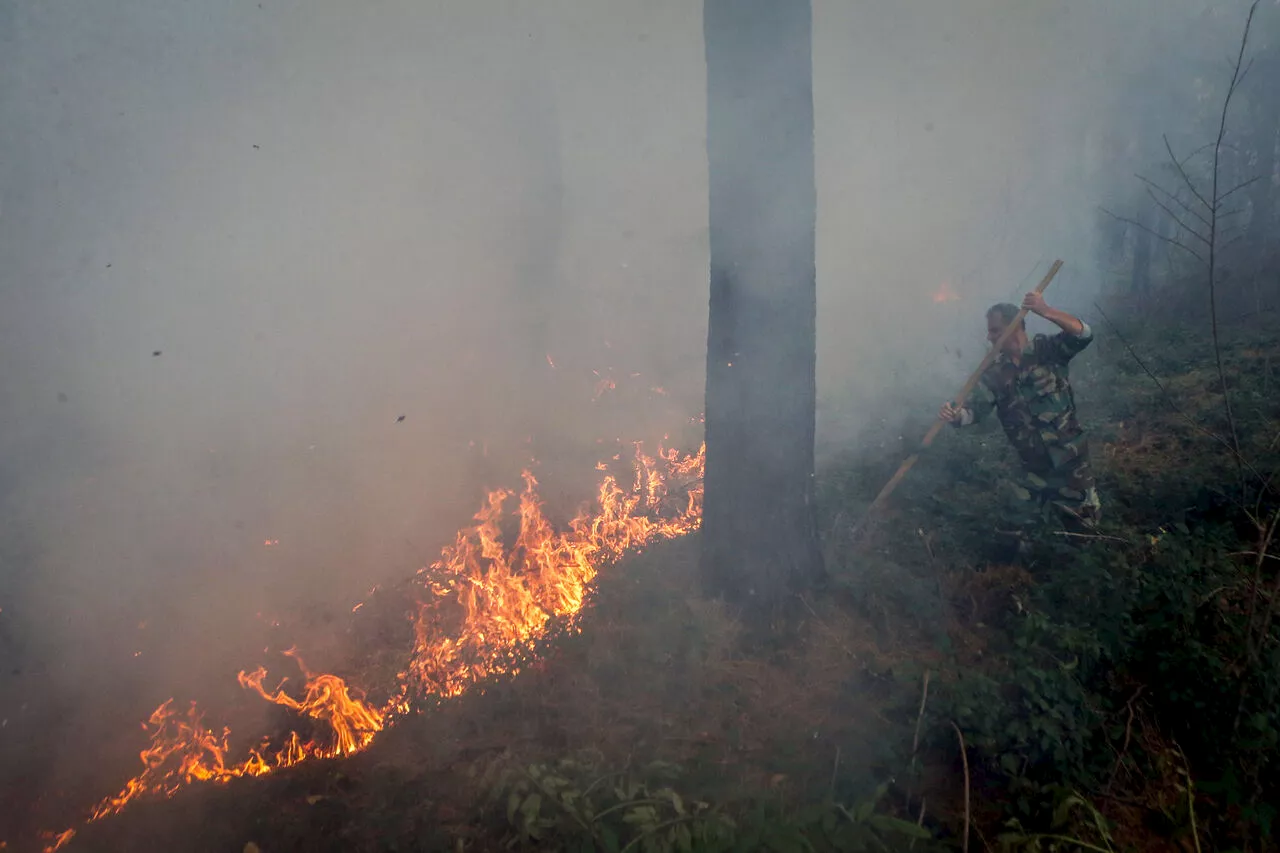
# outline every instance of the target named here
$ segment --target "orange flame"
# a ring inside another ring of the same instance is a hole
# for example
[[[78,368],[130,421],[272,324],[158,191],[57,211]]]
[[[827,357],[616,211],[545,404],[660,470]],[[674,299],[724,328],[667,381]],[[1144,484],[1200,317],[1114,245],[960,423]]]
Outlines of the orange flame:
[[[249,675],[242,671],[238,677],[242,686],[256,692],[268,701],[291,708],[299,714],[328,725],[327,736],[303,742],[297,731],[291,732],[282,747],[271,749],[268,739],[248,749],[249,756],[238,763],[228,764],[230,729],[225,726],[219,735],[204,725],[202,713],[193,701],[184,714],[172,708],[172,698],[155,709],[144,729],[151,729],[151,746],[140,754],[144,770],[126,783],[121,792],[100,802],[93,811],[91,821],[120,812],[127,804],[143,794],[157,793],[169,797],[186,784],[198,781],[224,782],[243,776],[259,776],[308,759],[352,754],[366,746],[383,726],[384,714],[368,706],[362,699],[353,698],[343,679],[329,674],[311,676],[293,650],[285,653],[293,657],[308,679],[303,700],[292,699],[279,686],[273,694],[261,687],[267,671],[262,666]]]
[[[61,833],[46,832],[41,834],[42,839],[48,842],[42,849],[42,853],[53,853],[60,849],[74,837],[76,833],[75,829],[69,829]],[[3,842],[0,842],[0,850],[6,846]]]
[[[421,604],[415,626],[415,647],[407,675],[421,693],[449,697],[458,695],[472,684],[498,674],[516,674],[520,666],[510,660],[511,653],[543,635],[552,619],[574,616],[580,610],[589,587],[601,566],[656,539],[679,537],[698,526],[701,515],[701,473],[706,451],[682,458],[678,452],[659,450],[660,464],[637,447],[634,482],[629,492],[622,489],[610,473],[602,478],[594,512],[581,511],[561,534],[556,532],[544,515],[535,476],[525,471],[525,488],[518,502],[519,531],[509,551],[502,544],[500,522],[511,491],[496,490],[475,518],[475,526],[462,530],[436,563],[426,570],[433,597]],[[668,499],[673,478],[698,481],[687,485],[687,499],[673,512]],[[461,607],[461,620],[444,618]]]
[[[944,279],[938,291],[933,294],[932,301],[936,303],[942,303],[954,301],[958,301],[961,297],[953,288],[949,280]]]
[[[349,755],[364,749],[385,726],[410,710],[412,697],[453,697],[487,677],[519,673],[518,653],[544,635],[555,620],[571,627],[599,570],[625,553],[655,541],[682,536],[700,525],[705,444],[695,455],[661,448],[653,458],[636,445],[632,486],[625,490],[604,465],[595,508],[584,509],[559,533],[546,517],[533,473],[524,472],[525,487],[518,500],[519,531],[510,548],[504,547],[501,528],[504,506],[514,493],[504,489],[492,492],[471,526],[461,530],[435,563],[420,572],[426,595],[415,616],[413,651],[406,670],[400,674],[401,690],[379,710],[355,695],[336,674],[311,675],[294,649],[287,651],[307,678],[300,699],[285,692],[283,680],[273,691],[264,687],[265,667],[237,676],[242,687],[319,724],[320,735],[306,740],[295,730],[275,749],[265,739],[240,762],[228,763],[230,732],[225,726],[219,734],[207,726],[194,702],[184,712],[174,709],[172,698],[159,706],[143,727],[151,732],[151,745],[139,755],[145,768],[118,792],[95,806],[90,821],[118,813],[137,797],[153,794],[168,796],[196,781],[223,783],[242,776],[260,776],[308,759]],[[75,832],[59,835],[59,847]]]
[[[321,752],[325,755],[350,755],[364,748],[383,727],[384,715],[365,704],[362,698],[352,698],[344,680],[331,674],[311,675],[294,649],[290,649],[284,653],[293,658],[307,678],[306,693],[302,700],[295,700],[283,691],[283,681],[274,693],[269,693],[261,686],[267,670],[260,666],[251,674],[240,672],[238,678],[242,687],[252,690],[270,702],[290,708],[299,714],[327,723],[332,731],[333,740],[329,749]]]

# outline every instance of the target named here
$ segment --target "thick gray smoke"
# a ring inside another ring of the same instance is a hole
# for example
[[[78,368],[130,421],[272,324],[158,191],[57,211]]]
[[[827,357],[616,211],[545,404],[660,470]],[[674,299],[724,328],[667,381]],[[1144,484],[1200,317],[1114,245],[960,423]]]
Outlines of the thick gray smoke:
[[[109,695],[123,719],[96,720],[97,730],[128,730],[159,701],[254,665],[272,623],[318,606],[346,607],[372,585],[404,576],[430,560],[491,486],[513,485],[534,456],[545,473],[613,454],[617,443],[684,431],[700,411],[707,299],[705,81],[700,4],[692,0],[409,3],[0,0],[0,622],[1,754],[20,757],[36,731],[83,722],[86,697]],[[929,411],[981,355],[981,309],[1027,288],[1055,256],[1069,264],[1050,300],[1084,311],[1099,284],[1095,256],[1096,205],[1137,166],[1113,155],[1116,127],[1130,134],[1135,81],[1204,54],[1228,54],[1246,6],[1175,0],[819,2],[814,7],[821,428],[825,444],[847,446],[893,402]],[[1167,92],[1142,118],[1153,138],[1184,126],[1185,101]]]

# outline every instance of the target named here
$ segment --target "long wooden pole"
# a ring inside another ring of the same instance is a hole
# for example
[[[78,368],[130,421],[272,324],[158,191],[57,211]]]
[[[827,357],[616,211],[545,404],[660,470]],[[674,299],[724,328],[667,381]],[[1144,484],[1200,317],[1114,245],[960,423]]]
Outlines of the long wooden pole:
[[[861,530],[872,516],[884,503],[906,474],[918,460],[921,452],[930,446],[946,422],[939,418],[926,434],[921,443],[920,449],[905,459],[891,479],[887,482],[868,509],[862,521],[855,529],[855,533]],[[1028,313],[1024,307],[1015,316],[1004,330],[978,367],[971,375],[953,402],[958,407],[962,406],[998,353],[1005,342],[1020,325]],[[1062,260],[1056,260],[1034,291],[1042,294],[1063,265]]]

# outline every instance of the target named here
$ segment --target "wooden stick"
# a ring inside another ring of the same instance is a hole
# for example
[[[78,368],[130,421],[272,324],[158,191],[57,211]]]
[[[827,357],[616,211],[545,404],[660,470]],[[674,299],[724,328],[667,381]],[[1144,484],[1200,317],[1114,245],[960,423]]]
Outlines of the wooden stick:
[[[869,507],[863,520],[855,530],[855,536],[884,503],[906,474],[917,462],[922,451],[930,446],[946,422],[939,418],[926,434],[921,443],[920,449],[904,460],[894,475],[886,484]],[[1024,307],[1013,318],[977,368],[971,375],[953,402],[956,407],[961,407],[999,352],[1006,341],[1022,323],[1028,312]],[[1063,265],[1062,260],[1056,260],[1034,291],[1042,294]]]

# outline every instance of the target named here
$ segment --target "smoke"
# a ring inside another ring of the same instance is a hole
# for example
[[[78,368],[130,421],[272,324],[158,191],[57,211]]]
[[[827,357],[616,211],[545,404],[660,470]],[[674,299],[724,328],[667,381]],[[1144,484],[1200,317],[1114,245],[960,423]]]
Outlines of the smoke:
[[[106,719],[87,704],[104,695],[139,720],[164,697],[193,695],[211,680],[227,683],[274,639],[272,621],[316,633],[305,613],[348,603],[430,561],[490,486],[515,484],[523,464],[567,483],[622,441],[683,434],[700,411],[707,302],[705,79],[700,5],[686,0],[346,4],[243,0],[219,4],[0,1],[0,492],[4,538],[0,612],[5,756],[20,756],[54,713],[98,732],[130,730],[135,720]],[[1027,289],[1056,256],[1068,263],[1049,300],[1084,312],[1101,282],[1095,251],[1096,205],[1135,165],[1111,156],[1114,135],[1134,133],[1124,98],[1140,75],[1176,74],[1183,56],[1230,52],[1240,22],[1189,0],[1127,3],[912,0],[890,4],[814,3],[814,54],[818,211],[820,429],[827,444],[847,446],[898,404],[932,409],[980,356],[983,309]],[[1142,117],[1146,138],[1186,125],[1172,85]],[[945,281],[958,300],[934,302]]]
[[[1205,91],[1212,84],[1224,85],[1248,4],[1086,2],[1021,4],[999,0],[954,4],[921,1],[890,4],[819,4],[815,32],[815,84],[819,188],[819,378],[825,439],[838,445],[877,414],[866,408],[898,407],[927,389],[940,401],[957,390],[984,350],[982,312],[992,303],[1019,300],[1059,257],[1066,265],[1046,294],[1049,302],[1096,322],[1091,305],[1109,273],[1098,260],[1098,205],[1133,199],[1137,171],[1151,169],[1162,132],[1185,140],[1204,132]],[[959,299],[930,304],[943,284]],[[1260,15],[1259,28],[1276,25],[1274,12]],[[1032,332],[1052,329],[1032,317]]]

